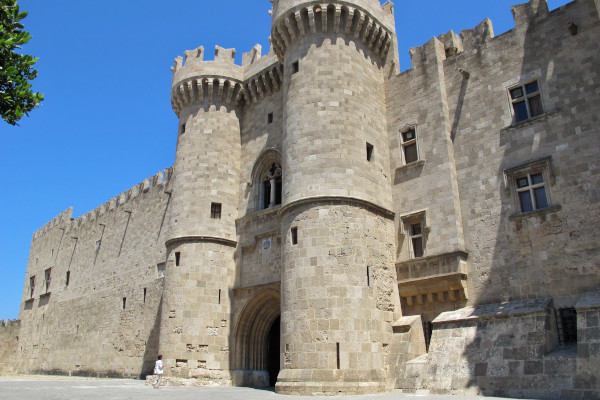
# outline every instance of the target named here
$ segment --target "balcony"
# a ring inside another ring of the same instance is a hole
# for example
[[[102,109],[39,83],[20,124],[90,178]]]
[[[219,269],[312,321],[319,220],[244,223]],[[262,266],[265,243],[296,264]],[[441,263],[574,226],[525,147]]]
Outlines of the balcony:
[[[451,302],[460,299],[467,300],[467,253],[462,251],[453,252],[413,259],[396,264],[399,291],[402,303],[409,306],[426,304]]]

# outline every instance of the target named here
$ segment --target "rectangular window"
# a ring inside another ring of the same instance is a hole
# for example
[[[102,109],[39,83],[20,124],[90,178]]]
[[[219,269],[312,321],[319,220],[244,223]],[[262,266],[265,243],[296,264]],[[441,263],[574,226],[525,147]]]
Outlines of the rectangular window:
[[[65,281],[66,286],[69,286],[70,280],[70,271],[67,271],[66,274],[66,283]]]
[[[33,298],[35,289],[35,276],[31,276],[30,279],[30,297]]]
[[[175,255],[175,264],[176,266],[180,266],[180,259],[181,257],[180,252],[176,252]]]
[[[293,227],[292,229],[291,227],[291,239],[292,245],[297,245],[298,243],[298,236],[297,231],[298,233],[298,229],[297,227]]]
[[[546,189],[543,174],[539,172],[534,174],[529,173],[516,179],[516,184],[521,212],[527,212],[549,207],[546,194]]]
[[[401,133],[402,141],[402,148],[405,164],[409,164],[418,161],[418,156],[416,138],[416,132],[414,128],[412,128]]]
[[[273,113],[269,113],[267,119],[267,123],[270,124],[273,122]]]
[[[146,301],[147,293],[147,288],[143,288],[143,302],[145,305]]]
[[[422,231],[422,226],[420,222],[416,223],[410,225],[410,231],[412,250],[414,258],[422,257],[424,253],[424,247]]]
[[[402,242],[407,244],[406,249],[404,254],[406,258],[417,258],[424,257],[426,248],[427,235],[429,231],[429,229],[426,224],[426,210],[416,212],[401,217],[404,241]]]
[[[160,278],[164,278],[165,272],[165,267],[166,267],[165,263],[162,263],[157,265],[157,277]]]
[[[123,297],[122,300],[122,309],[126,309],[126,297]]]
[[[542,114],[543,110],[539,86],[538,81],[536,80],[509,89],[510,97],[516,122],[521,122]]]
[[[294,74],[298,72],[299,72],[299,61],[295,61],[294,63],[293,61],[292,68],[292,73]]]
[[[219,203],[211,203],[211,218],[216,219],[221,219],[221,204]]]
[[[575,308],[563,308],[556,311],[559,345],[564,346],[572,345],[577,343],[577,314]]]
[[[186,128],[186,124],[184,122],[182,125],[181,123],[180,132],[181,134],[185,133]]]
[[[366,153],[367,161],[371,161],[373,154],[373,149],[374,149],[373,145],[367,142],[366,145]]]
[[[558,206],[552,206],[551,197],[548,182],[551,182],[552,177],[551,170],[551,157],[550,156],[521,165],[503,170],[504,174],[504,181],[506,190],[510,191],[514,204],[514,209],[518,210],[517,214],[535,211]]]
[[[49,292],[50,288],[51,280],[51,268],[49,268],[45,270],[45,276],[46,292]]]

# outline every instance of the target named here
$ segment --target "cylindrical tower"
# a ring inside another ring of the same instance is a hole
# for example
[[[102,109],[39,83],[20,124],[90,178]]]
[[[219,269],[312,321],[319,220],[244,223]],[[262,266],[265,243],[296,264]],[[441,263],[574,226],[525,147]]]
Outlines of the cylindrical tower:
[[[282,343],[284,360],[276,388],[278,392],[294,394],[343,393],[354,394],[384,391],[386,382],[386,347],[391,341],[393,319],[401,314],[394,261],[394,229],[385,102],[384,72],[389,48],[394,39],[393,17],[388,9],[382,9],[378,0],[331,1],[326,3],[294,0],[275,0],[273,9],[272,40],[274,50],[284,65],[284,111],[282,232],[286,234],[283,246],[282,291]]]
[[[186,53],[185,65],[181,58],[176,59],[171,96],[173,108],[179,118],[179,129],[168,222],[167,259],[161,317],[159,350],[163,355],[166,377],[205,379],[225,385],[232,383],[229,373],[230,303],[230,289],[233,284],[235,272],[234,252],[236,244],[235,221],[237,217],[241,146],[238,104],[243,94],[241,82],[243,75],[242,68],[234,64],[234,51],[217,47],[214,61],[203,61],[203,47]]]

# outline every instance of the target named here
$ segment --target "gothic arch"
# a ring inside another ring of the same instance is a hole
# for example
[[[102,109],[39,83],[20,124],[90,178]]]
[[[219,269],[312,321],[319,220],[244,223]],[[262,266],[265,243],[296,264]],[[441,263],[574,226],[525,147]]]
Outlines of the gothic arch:
[[[256,161],[252,171],[252,179],[254,206],[255,211],[266,209],[281,204],[282,198],[282,161],[281,153],[275,149],[271,148],[263,151]]]
[[[260,292],[250,299],[244,307],[240,315],[235,333],[234,350],[233,369],[250,373],[261,371],[267,371],[269,362],[268,357],[269,335],[274,323],[279,319],[281,311],[281,297],[279,292],[271,289],[267,289]]]

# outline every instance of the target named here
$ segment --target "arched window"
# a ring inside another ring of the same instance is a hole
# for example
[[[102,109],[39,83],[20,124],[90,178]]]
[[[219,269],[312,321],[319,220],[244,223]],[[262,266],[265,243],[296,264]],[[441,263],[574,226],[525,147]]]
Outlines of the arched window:
[[[260,197],[259,201],[260,209],[266,209],[281,204],[282,198],[282,167],[277,163],[272,163],[269,168],[264,171],[261,178]]]
[[[282,203],[282,172],[281,155],[275,148],[271,148],[264,151],[257,159],[252,172],[252,185],[254,188],[254,210],[257,211],[274,207]]]

